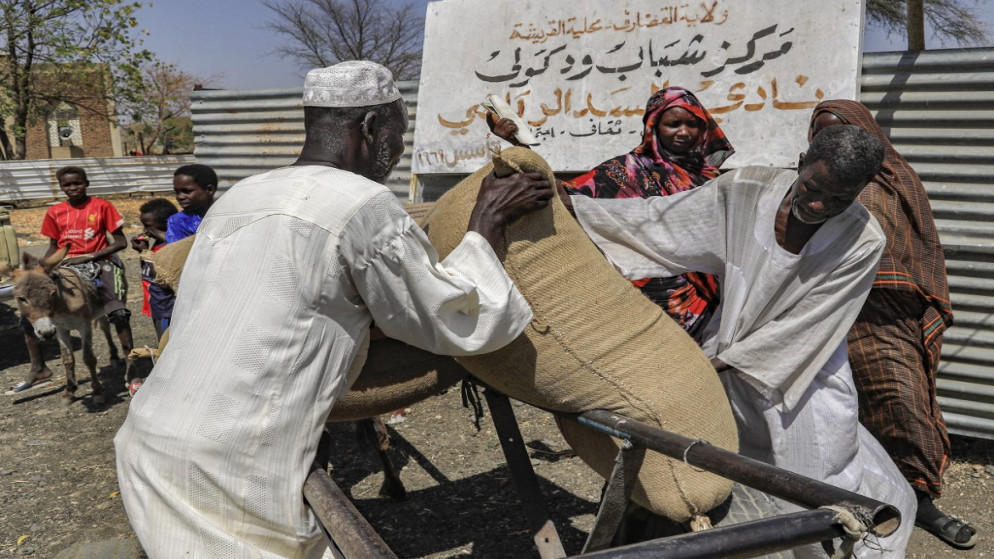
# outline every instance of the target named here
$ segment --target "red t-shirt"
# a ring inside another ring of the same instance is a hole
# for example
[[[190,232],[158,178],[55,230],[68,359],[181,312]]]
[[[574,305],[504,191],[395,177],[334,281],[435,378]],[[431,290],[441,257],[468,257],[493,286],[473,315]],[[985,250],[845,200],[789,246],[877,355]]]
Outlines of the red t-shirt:
[[[70,244],[69,257],[92,253],[110,245],[106,234],[119,230],[123,226],[124,220],[113,205],[105,200],[90,197],[82,206],[75,207],[65,201],[51,207],[46,213],[41,229],[42,234],[57,241],[59,247]]]

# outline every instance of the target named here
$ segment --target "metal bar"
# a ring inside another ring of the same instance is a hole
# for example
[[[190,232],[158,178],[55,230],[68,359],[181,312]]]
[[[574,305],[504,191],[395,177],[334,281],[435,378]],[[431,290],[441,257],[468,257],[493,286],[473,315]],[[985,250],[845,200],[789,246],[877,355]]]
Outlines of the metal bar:
[[[526,450],[509,400],[507,396],[487,387],[484,392],[499,439],[520,499],[525,509],[534,540],[542,559],[552,559],[565,558],[566,554],[557,531],[544,505],[537,479]]]
[[[836,512],[825,509],[814,509],[710,530],[655,540],[577,556],[586,558],[607,559],[621,559],[651,557],[664,557],[668,559],[709,559],[719,557],[723,559],[734,559],[752,557],[785,550],[807,544],[815,543],[840,537],[845,533],[835,518]]]
[[[594,525],[589,534],[581,554],[600,550],[609,547],[623,519],[626,507],[645,456],[645,448],[641,446],[636,446],[626,439],[619,450],[613,470],[605,489]]]
[[[627,417],[602,410],[592,410],[579,415],[576,420],[582,424],[621,439],[630,441],[674,458],[685,460],[689,464],[801,506],[812,509],[828,505],[843,506],[860,516],[872,520],[871,532],[878,536],[889,536],[900,526],[901,516],[896,507],[863,496],[711,445],[705,442],[692,439],[637,422]]]
[[[324,469],[314,468],[304,484],[304,499],[314,512],[323,528],[347,559],[397,559],[397,557],[331,478]]]

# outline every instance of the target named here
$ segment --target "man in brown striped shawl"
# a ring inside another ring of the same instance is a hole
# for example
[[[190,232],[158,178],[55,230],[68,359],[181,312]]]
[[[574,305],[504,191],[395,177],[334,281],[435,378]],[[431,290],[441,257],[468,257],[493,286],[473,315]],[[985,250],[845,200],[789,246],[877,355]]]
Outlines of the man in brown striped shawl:
[[[809,140],[827,125],[851,124],[869,131],[885,144],[885,158],[880,172],[869,183],[857,198],[878,221],[886,237],[886,245],[871,292],[849,334],[849,358],[859,396],[860,421],[883,445],[917,494],[919,503],[916,523],[954,547],[969,549],[976,543],[976,531],[961,520],[943,513],[932,502],[941,493],[943,472],[950,457],[950,441],[936,397],[935,375],[938,367],[943,331],[952,324],[944,258],[926,192],[916,172],[894,148],[863,103],[847,100],[831,100],[820,103],[814,110],[809,131]]]

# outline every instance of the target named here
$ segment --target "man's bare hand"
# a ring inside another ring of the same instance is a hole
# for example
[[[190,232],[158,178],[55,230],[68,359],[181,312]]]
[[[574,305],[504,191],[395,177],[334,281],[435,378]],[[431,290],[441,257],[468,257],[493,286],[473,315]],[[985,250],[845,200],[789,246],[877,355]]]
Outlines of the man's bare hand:
[[[522,145],[517,139],[514,134],[518,131],[518,127],[512,120],[505,118],[499,118],[493,113],[488,111],[486,117],[487,124],[493,134],[507,141],[513,145],[518,146]]]
[[[482,182],[476,204],[469,220],[469,230],[478,232],[493,246],[499,241],[506,226],[523,215],[546,207],[554,194],[552,186],[541,173],[517,173],[504,178],[498,178],[491,172]]]

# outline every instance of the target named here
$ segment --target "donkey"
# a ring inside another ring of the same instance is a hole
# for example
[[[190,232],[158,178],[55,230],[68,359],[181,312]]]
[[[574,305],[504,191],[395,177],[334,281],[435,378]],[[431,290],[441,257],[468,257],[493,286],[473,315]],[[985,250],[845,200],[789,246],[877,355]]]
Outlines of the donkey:
[[[67,245],[43,261],[25,253],[21,266],[16,270],[6,270],[13,275],[14,283],[13,291],[20,314],[31,323],[37,335],[48,339],[56,335],[60,345],[62,361],[66,376],[66,388],[62,395],[65,405],[72,404],[78,386],[75,375],[75,364],[70,333],[73,329],[79,332],[82,343],[83,361],[90,373],[93,403],[101,405],[104,401],[103,388],[98,377],[92,343],[93,332],[92,325],[96,320],[108,341],[112,362],[119,362],[118,350],[112,339],[108,321],[103,310],[103,303],[94,284],[71,268],[58,266],[65,258],[69,249]]]

